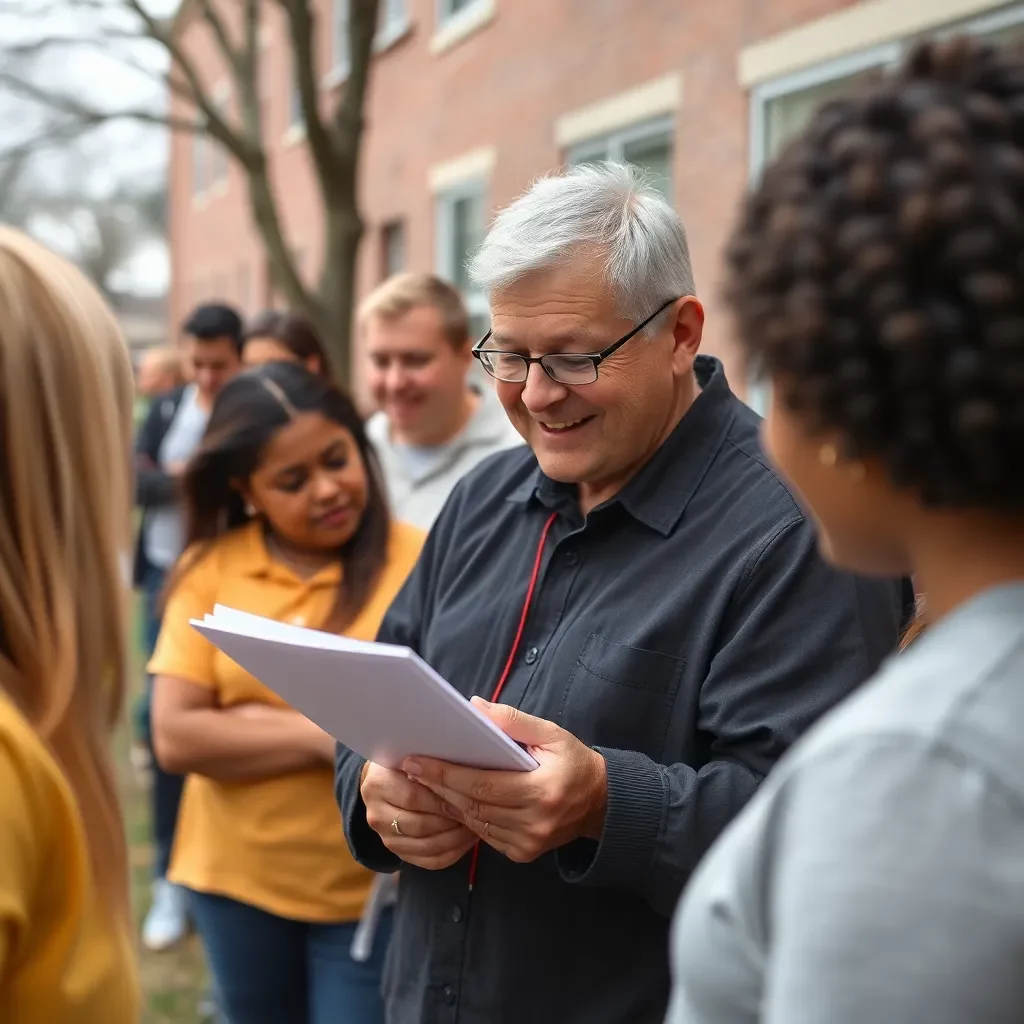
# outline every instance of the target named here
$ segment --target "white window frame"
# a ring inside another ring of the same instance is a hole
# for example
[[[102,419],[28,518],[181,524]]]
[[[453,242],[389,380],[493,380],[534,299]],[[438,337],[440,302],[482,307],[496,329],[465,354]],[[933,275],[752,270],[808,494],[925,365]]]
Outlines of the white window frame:
[[[331,0],[331,70],[322,79],[323,88],[333,88],[346,80],[350,71],[349,24],[350,0]],[[403,39],[411,29],[411,20],[409,14],[409,0],[379,0],[378,15],[378,26],[373,45],[374,53],[381,53]]]
[[[769,101],[876,68],[882,69],[896,65],[914,44],[924,38],[944,38],[961,33],[983,35],[1024,24],[1024,1],[1011,7],[1004,8],[966,20],[955,21],[943,26],[848,54],[756,85],[750,91],[749,122],[749,181],[752,187],[757,182],[763,170],[766,156],[766,111]],[[748,404],[763,416],[768,404],[768,384],[748,374]]]
[[[473,0],[462,9],[457,11],[453,10],[453,0],[436,0],[435,15],[435,32],[429,44],[430,52],[436,55],[443,53],[489,24],[496,14],[496,0]]]
[[[566,158],[568,165],[575,165],[594,159],[625,162],[624,152],[628,145],[654,138],[667,137],[671,145],[674,164],[676,148],[675,118],[669,115],[661,115],[576,143],[567,149]],[[674,182],[670,176],[669,202],[671,202]]]
[[[479,198],[485,209],[490,181],[485,177],[475,177],[456,183],[436,192],[434,196],[435,210],[435,265],[438,275],[454,284],[458,275],[453,248],[454,237],[453,210],[455,202],[468,198]],[[469,316],[489,316],[489,305],[485,293],[475,290],[461,294]],[[484,231],[488,225],[483,224]]]

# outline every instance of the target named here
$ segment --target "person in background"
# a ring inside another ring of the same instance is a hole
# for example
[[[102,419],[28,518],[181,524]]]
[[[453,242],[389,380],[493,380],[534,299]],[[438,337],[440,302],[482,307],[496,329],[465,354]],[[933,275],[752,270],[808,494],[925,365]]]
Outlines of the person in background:
[[[962,39],[918,46],[894,73],[855,96],[828,103],[764,176],[747,203],[728,251],[728,290],[746,351],[769,375],[776,395],[763,430],[769,454],[817,522],[822,552],[833,564],[872,574],[912,573],[927,601],[928,628],[874,679],[797,745],[701,865],[684,898],[675,929],[672,1024],[1017,1024],[1024,1019],[1024,769],[1020,729],[1024,716],[1024,99],[1024,54]]]
[[[375,459],[353,404],[324,378],[291,363],[276,363],[244,373],[226,387],[216,402],[207,433],[185,476],[189,549],[170,581],[161,635],[149,668],[156,678],[153,721],[156,755],[169,773],[188,773],[169,877],[189,890],[191,910],[212,967],[219,1004],[231,1024],[378,1024],[384,1019],[379,992],[383,954],[390,931],[390,915],[384,914],[370,958],[360,963],[348,953],[373,877],[354,862],[346,847],[332,792],[333,740],[197,634],[188,623],[212,611],[217,603],[288,622],[372,640],[388,606],[416,561],[423,539],[420,530],[390,521]]]
[[[180,350],[167,346],[147,349],[142,355],[137,375],[137,392],[141,397],[151,400],[173,391],[183,384],[182,357]]]
[[[730,391],[721,362],[699,354],[704,321],[680,217],[633,167],[584,165],[537,183],[497,217],[470,269],[491,304],[493,331],[474,350],[496,381],[497,398],[530,446],[498,452],[460,481],[430,533],[422,557],[382,624],[379,640],[410,647],[541,763],[533,773],[492,772],[412,757],[396,772],[339,747],[336,788],[350,845],[360,863],[380,872],[402,871],[385,987],[389,1024],[527,1022],[534,1024],[660,1024],[668,1004],[668,924],[683,886],[700,857],[798,735],[859,683],[896,647],[902,602],[899,582],[864,580],[832,570],[818,555],[813,527],[759,450],[757,416]]]
[[[270,310],[260,314],[247,326],[243,338],[243,359],[246,366],[253,367],[279,361],[297,362],[304,366],[312,373],[329,377],[329,364],[324,346],[316,330],[307,318],[290,312]]]
[[[0,227],[0,1020],[14,1024],[48,1022],[63,1024],[136,1024],[140,1007],[130,925],[127,854],[110,745],[121,716],[128,660],[126,551],[130,540],[132,371],[127,349],[111,312],[78,270],[18,232]]]
[[[155,398],[136,438],[137,503],[143,512],[135,553],[134,581],[144,600],[144,644],[147,655],[151,654],[160,628],[160,608],[166,576],[183,551],[184,523],[179,494],[182,473],[204,433],[212,405],[221,388],[240,368],[242,324],[239,315],[228,306],[216,304],[197,307],[185,322],[183,357],[190,382],[185,386]],[[154,883],[152,904],[143,924],[142,936],[145,946],[154,952],[170,948],[187,936],[189,925],[184,894],[166,882],[165,875],[173,839],[183,779],[165,772],[154,763],[151,790],[154,843]],[[151,683],[149,679],[140,712],[146,746],[151,746],[148,705]]]
[[[429,274],[407,273],[390,278],[366,298],[358,313],[358,332],[368,360],[368,382],[379,411],[368,421],[367,432],[380,457],[392,506],[404,520],[428,530],[459,479],[488,455],[523,442],[505,416],[490,387],[476,388],[466,381],[472,361],[468,315],[456,289]]]

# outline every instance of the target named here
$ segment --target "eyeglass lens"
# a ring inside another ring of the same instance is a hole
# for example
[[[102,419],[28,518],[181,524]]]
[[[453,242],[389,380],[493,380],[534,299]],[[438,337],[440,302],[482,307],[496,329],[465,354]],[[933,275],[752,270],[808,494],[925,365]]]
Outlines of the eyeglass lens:
[[[563,384],[582,384],[594,382],[597,378],[597,368],[590,357],[567,354],[553,354],[542,357],[541,364],[551,378]],[[480,357],[485,369],[493,376],[499,380],[512,383],[521,383],[527,381],[529,365],[523,357],[515,353],[488,351],[480,351]]]

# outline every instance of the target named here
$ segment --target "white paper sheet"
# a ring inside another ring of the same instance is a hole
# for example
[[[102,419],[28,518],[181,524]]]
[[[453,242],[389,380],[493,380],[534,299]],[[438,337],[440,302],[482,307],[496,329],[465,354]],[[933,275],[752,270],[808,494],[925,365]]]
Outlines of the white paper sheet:
[[[192,620],[192,625],[234,661],[348,748],[385,767],[398,768],[407,756],[420,755],[485,769],[532,770],[538,764],[409,648],[356,640],[278,622],[218,605],[204,620]]]

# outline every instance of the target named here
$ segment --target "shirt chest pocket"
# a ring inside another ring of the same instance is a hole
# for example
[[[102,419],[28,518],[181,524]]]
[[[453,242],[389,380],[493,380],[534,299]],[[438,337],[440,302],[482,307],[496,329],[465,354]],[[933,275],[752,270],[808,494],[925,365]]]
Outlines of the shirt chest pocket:
[[[558,723],[588,745],[637,751],[656,759],[661,755],[673,705],[682,679],[684,664],[682,659],[664,653],[626,645],[590,633],[564,689],[558,717]]]

